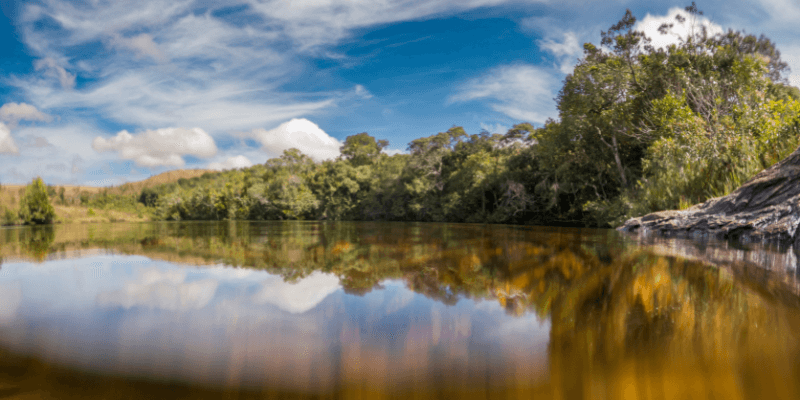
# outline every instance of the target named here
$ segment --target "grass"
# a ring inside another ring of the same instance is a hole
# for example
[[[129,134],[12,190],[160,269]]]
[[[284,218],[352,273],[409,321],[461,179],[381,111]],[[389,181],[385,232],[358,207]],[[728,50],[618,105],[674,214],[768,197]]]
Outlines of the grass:
[[[94,198],[103,193],[113,196],[132,196],[137,199],[142,189],[175,182],[183,178],[188,179],[214,171],[198,169],[168,171],[143,180],[110,187],[100,187],[69,185],[61,185],[53,186],[49,194],[51,204],[55,207],[56,215],[54,223],[60,224],[71,223],[124,222],[141,222],[151,220],[151,211],[141,204],[134,202],[134,206],[129,203],[123,206],[118,203],[114,204],[86,204],[86,199]],[[10,210],[12,214],[16,215],[20,200],[24,193],[26,185],[22,184],[2,184],[0,188],[0,225],[4,222],[6,210]],[[63,199],[61,195],[63,189]]]

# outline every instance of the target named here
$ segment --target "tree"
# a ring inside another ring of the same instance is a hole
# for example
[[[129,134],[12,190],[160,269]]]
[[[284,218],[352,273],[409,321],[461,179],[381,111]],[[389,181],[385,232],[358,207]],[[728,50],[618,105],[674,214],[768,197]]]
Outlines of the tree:
[[[159,195],[154,189],[150,188],[143,188],[138,199],[138,201],[148,207],[155,207],[158,201]]]
[[[21,200],[18,214],[23,223],[31,225],[40,224],[51,224],[55,216],[55,211],[50,202],[46,187],[41,179],[37,177],[25,188],[25,192]]]
[[[347,137],[344,144],[340,149],[343,158],[349,160],[352,165],[356,167],[373,163],[388,144],[388,140],[381,140],[377,141],[365,131],[356,135],[352,135]]]

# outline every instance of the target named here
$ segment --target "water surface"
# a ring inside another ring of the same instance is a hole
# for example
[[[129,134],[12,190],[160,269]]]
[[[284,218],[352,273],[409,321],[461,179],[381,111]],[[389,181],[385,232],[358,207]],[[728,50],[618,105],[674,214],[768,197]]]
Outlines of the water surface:
[[[800,299],[796,274],[797,258],[791,249],[622,236],[613,231],[456,224],[286,222],[259,223],[226,222],[81,225],[0,229],[0,397],[17,398],[439,398],[795,398],[800,396]]]

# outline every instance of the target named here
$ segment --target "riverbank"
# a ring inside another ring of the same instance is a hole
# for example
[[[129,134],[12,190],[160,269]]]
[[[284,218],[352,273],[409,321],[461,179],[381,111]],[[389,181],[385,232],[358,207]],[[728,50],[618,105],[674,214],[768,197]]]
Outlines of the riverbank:
[[[618,230],[628,232],[654,232],[665,236],[688,237],[710,237],[748,242],[758,241],[785,244],[796,244],[800,222],[800,147],[784,159],[759,173],[728,195],[711,199],[682,211],[675,210],[656,212],[626,221]]]

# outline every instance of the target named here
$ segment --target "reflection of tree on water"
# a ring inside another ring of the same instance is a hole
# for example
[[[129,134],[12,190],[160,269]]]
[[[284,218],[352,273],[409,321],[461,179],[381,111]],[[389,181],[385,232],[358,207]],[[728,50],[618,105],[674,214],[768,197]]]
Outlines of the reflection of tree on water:
[[[48,254],[54,252],[53,244],[55,237],[55,231],[53,225],[37,225],[24,228],[20,228],[6,229],[2,231],[4,237],[0,237],[0,248],[0,263],[2,263],[2,255],[7,254],[20,253],[20,255],[38,262],[44,261]]]
[[[655,256],[643,251],[631,251],[619,258],[612,268],[593,269],[563,289],[552,309],[550,355],[554,392],[563,398],[611,398],[634,397],[652,398],[699,397],[736,398],[797,396],[799,388],[791,376],[797,376],[798,366],[794,361],[800,353],[797,343],[800,321],[796,298],[790,305],[769,293],[756,291],[725,268],[713,268],[702,264]],[[773,389],[775,393],[750,393],[755,387]]]
[[[409,289],[450,306],[465,298],[497,300],[511,316],[533,312],[543,319],[550,319],[549,382],[540,392],[556,398],[797,397],[800,387],[794,378],[800,374],[800,337],[800,306],[794,277],[750,265],[726,264],[718,267],[679,258],[661,256],[646,248],[628,246],[611,231],[534,231],[523,228],[456,225],[309,223],[146,224],[120,229],[101,227],[88,239],[88,229],[59,230],[56,235],[30,231],[17,237],[29,255],[44,258],[43,252],[76,248],[104,248],[178,262],[229,265],[262,269],[296,283],[316,270],[336,275],[347,293],[363,296],[388,278],[403,281]]]

